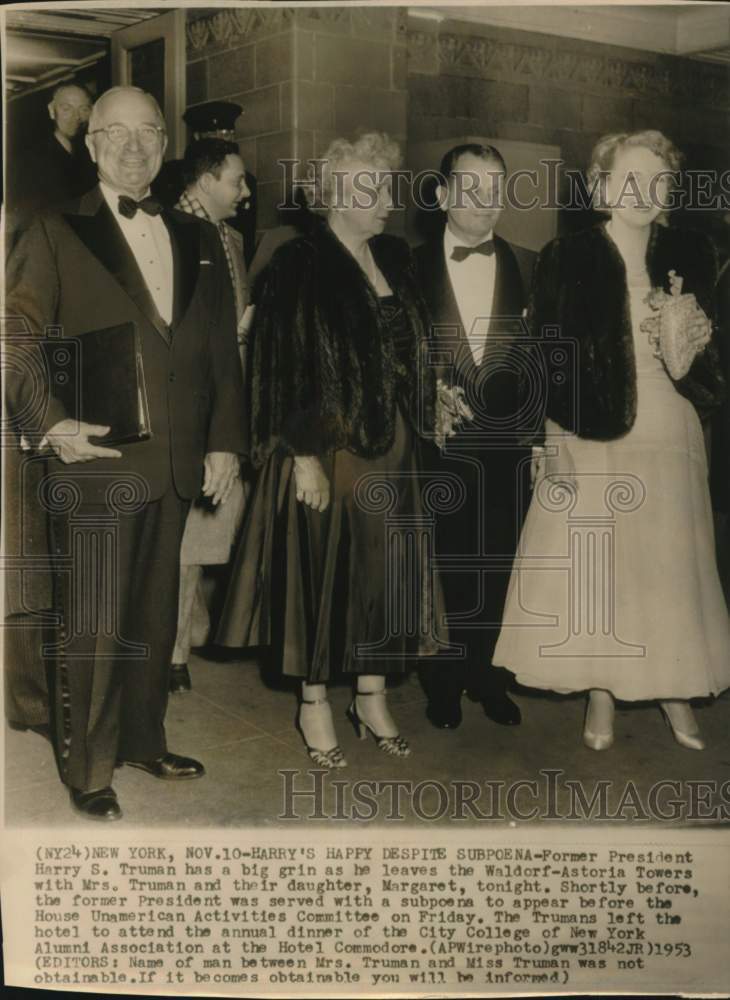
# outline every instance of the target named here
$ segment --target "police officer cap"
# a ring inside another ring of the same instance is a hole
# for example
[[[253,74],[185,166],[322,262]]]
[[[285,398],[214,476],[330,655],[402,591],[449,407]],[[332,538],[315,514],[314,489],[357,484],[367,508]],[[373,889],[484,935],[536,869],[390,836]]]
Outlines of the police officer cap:
[[[242,112],[241,106],[232,102],[224,101],[213,101],[188,108],[183,115],[183,121],[195,132],[211,132],[221,130],[234,130],[236,120]]]

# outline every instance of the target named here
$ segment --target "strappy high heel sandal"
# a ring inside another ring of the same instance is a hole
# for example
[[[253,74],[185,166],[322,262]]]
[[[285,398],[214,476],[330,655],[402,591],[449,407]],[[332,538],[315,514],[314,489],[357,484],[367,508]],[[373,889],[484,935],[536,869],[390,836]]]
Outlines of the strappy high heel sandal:
[[[296,722],[296,727],[304,743],[306,749],[312,761],[319,767],[330,769],[340,769],[347,766],[347,761],[339,745],[326,750],[320,749],[309,745],[303,731],[300,717],[302,704],[313,705],[329,704],[328,699],[309,700],[301,699],[300,704],[300,710]]]
[[[688,703],[680,701],[660,702],[660,707],[665,722],[677,743],[688,749],[699,751],[706,749],[706,745],[699,732],[691,707]],[[686,706],[686,712],[688,717],[685,721],[693,724],[693,730],[680,728],[678,721],[671,718],[669,707],[677,704]]]
[[[352,724],[359,739],[365,740],[369,731],[375,740],[377,748],[391,756],[404,757],[409,756],[411,751],[407,741],[399,735],[391,736],[381,736],[376,733],[371,726],[360,718],[356,705],[356,697],[365,697],[375,695],[381,695],[385,697],[385,690],[369,692],[357,692],[356,696],[345,713]]]

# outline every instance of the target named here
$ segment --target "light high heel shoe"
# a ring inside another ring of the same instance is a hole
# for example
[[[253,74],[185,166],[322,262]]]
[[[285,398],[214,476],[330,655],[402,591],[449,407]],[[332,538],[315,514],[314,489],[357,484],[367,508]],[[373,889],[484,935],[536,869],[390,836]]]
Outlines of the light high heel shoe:
[[[340,769],[347,766],[347,761],[339,745],[326,750],[310,746],[305,736],[300,719],[302,705],[316,705],[329,704],[328,698],[313,700],[301,699],[300,704],[300,710],[296,722],[296,727],[304,743],[311,760],[319,767],[330,769]]]
[[[365,740],[369,731],[374,738],[378,749],[392,756],[403,757],[409,756],[411,751],[407,741],[399,735],[391,736],[379,736],[368,723],[363,721],[359,716],[356,705],[356,698],[377,695],[385,697],[386,691],[374,691],[372,692],[357,692],[356,697],[347,710],[346,714],[353,726],[360,740]]]
[[[615,709],[615,704],[611,695],[605,692],[610,700],[610,711],[607,719],[602,720],[599,730],[591,727],[596,725],[593,716],[596,712],[597,699],[589,695],[585,718],[583,736],[583,742],[587,747],[596,751],[603,751],[608,749],[613,745],[614,739],[613,725]]]
[[[690,706],[686,701],[668,701],[659,703],[665,723],[671,731],[676,742],[687,749],[702,751],[707,746],[701,737]],[[688,724],[686,728],[681,728],[681,723],[676,720],[672,720],[668,706],[683,706],[686,716],[684,722]]]

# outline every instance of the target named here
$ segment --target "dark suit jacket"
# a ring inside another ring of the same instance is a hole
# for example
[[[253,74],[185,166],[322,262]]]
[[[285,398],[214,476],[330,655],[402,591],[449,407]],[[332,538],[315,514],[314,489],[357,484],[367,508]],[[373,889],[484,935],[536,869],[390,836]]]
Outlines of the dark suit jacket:
[[[509,357],[517,352],[520,339],[526,338],[521,317],[527,302],[527,292],[536,255],[531,251],[511,245],[495,235],[496,277],[493,303],[485,303],[484,316],[491,316],[486,349],[481,365],[476,366],[468,343],[447,269],[442,238],[432,240],[416,249],[415,255],[422,291],[430,311],[433,325],[431,342],[436,354],[441,377],[462,386],[477,420],[464,433],[472,433],[480,425],[479,448],[489,447],[490,439],[504,441],[512,431],[509,418],[519,407],[519,360],[512,364]]]
[[[6,219],[6,247],[10,250],[23,230],[30,224],[38,213],[58,206],[81,195],[96,183],[96,169],[83,142],[76,141],[70,154],[51,133],[34,148],[26,152],[14,151],[7,164]]]
[[[174,267],[174,307],[171,328],[161,320],[132,253],[98,186],[67,208],[38,219],[20,240],[8,263],[6,312],[27,328],[27,337],[9,345],[15,361],[6,383],[7,406],[18,430],[37,439],[66,415],[43,376],[37,340],[48,325],[59,325],[62,336],[83,338],[84,333],[133,320],[140,333],[152,431],[150,440],[120,446],[123,458],[62,465],[55,460],[50,464],[77,482],[86,501],[99,501],[112,478],[133,473],[146,479],[150,499],[159,498],[172,484],[181,498],[192,498],[200,492],[204,456],[207,451],[246,452],[241,369],[237,354],[236,325],[230,278],[218,233],[211,224],[172,209],[162,215],[171,237]]]

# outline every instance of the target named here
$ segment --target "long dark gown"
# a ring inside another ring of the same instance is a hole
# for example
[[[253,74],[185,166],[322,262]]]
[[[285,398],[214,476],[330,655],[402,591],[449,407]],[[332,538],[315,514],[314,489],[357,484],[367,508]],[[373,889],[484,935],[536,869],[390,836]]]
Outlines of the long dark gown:
[[[275,452],[262,470],[236,557],[217,641],[228,646],[271,645],[285,675],[300,677],[312,683],[325,682],[337,673],[391,674],[405,671],[410,659],[435,653],[446,639],[440,628],[442,601],[425,549],[428,519],[422,520],[421,490],[427,481],[417,470],[414,429],[397,404],[394,439],[386,455],[369,460],[344,449],[319,457],[331,486],[331,504],[323,514],[296,500],[292,458]],[[400,300],[391,294],[378,300],[396,348],[399,372],[404,375],[412,337]],[[273,504],[275,516],[266,516]]]

